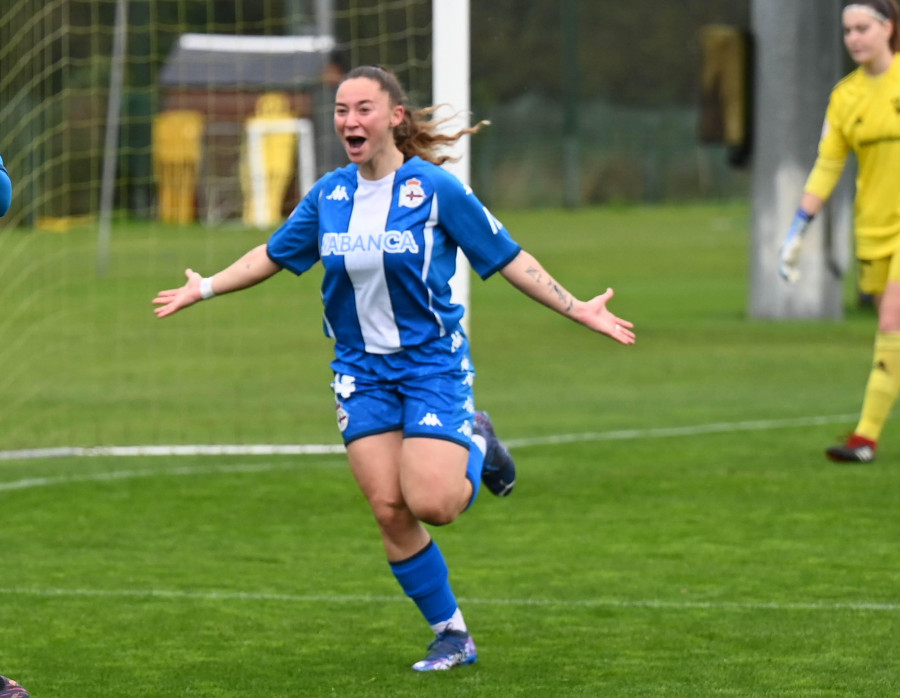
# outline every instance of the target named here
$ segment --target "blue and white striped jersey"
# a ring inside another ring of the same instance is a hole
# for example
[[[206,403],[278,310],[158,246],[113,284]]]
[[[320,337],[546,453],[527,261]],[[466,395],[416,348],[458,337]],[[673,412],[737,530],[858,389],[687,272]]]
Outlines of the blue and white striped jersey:
[[[364,180],[352,164],[323,176],[282,226],[271,235],[267,253],[275,263],[300,275],[321,259],[325,270],[322,288],[326,333],[336,340],[339,357],[341,346],[374,354],[390,354],[443,337],[456,329],[465,309],[452,302],[449,281],[456,271],[457,247],[461,248],[478,274],[485,279],[511,261],[521,249],[505,228],[458,178],[438,166],[414,156],[393,174],[379,181]]]

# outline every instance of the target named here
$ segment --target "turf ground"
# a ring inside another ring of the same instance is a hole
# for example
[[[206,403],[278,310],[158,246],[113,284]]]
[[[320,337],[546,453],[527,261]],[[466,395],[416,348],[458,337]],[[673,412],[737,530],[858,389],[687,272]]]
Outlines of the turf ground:
[[[869,364],[875,318],[848,293],[847,316],[842,322],[765,322],[746,319],[748,211],[736,205],[500,213],[502,221],[570,289],[581,297],[614,286],[614,311],[637,323],[638,345],[621,348],[533,305],[499,279],[473,282],[472,332],[479,406],[488,410],[518,459],[519,483],[513,497],[500,501],[487,494],[452,526],[433,531],[450,564],[455,590],[479,647],[478,664],[437,676],[409,671],[429,641],[429,631],[389,574],[373,522],[340,455],[286,455],[8,458],[10,449],[179,444],[337,444],[328,385],[328,342],[321,338],[316,278],[277,277],[262,287],[209,303],[162,322],[152,317],[149,301],[159,288],[178,284],[185,265],[209,273],[265,237],[243,230],[161,229],[140,223],[116,228],[109,276],[96,278],[92,231],[3,236],[5,376],[0,383],[0,513],[0,673],[19,679],[35,697],[300,696],[568,696],[895,696],[900,694],[900,517],[900,441],[891,422],[875,466],[830,466],[822,449],[853,426]]]

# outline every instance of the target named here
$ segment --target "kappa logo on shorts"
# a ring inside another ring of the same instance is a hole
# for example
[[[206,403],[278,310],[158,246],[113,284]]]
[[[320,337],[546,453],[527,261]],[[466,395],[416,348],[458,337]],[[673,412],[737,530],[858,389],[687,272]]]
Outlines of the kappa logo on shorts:
[[[435,413],[429,412],[417,423],[421,426],[440,427],[444,426],[441,421]]]

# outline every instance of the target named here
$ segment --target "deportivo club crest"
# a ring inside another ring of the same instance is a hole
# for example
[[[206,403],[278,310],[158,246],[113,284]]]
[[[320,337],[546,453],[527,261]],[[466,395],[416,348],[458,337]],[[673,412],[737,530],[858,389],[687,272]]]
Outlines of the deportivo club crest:
[[[349,414],[340,402],[336,406],[336,411],[337,423],[339,430],[343,433],[346,429],[349,423]]]
[[[399,206],[413,208],[417,207],[423,203],[425,198],[425,193],[421,186],[422,182],[417,179],[409,179],[400,187],[399,200]]]

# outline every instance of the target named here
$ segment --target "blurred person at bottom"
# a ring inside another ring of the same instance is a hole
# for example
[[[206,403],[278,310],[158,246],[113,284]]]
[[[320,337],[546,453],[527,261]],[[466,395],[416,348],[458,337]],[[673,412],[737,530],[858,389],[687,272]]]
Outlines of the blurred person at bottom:
[[[820,211],[836,186],[849,153],[853,150],[858,162],[854,222],[860,291],[873,297],[878,315],[873,364],[866,387],[859,422],[846,440],[825,450],[828,458],[839,463],[868,463],[874,461],[877,444],[900,389],[900,71],[898,27],[898,6],[896,0],[866,0],[844,6],[842,17],[845,46],[858,67],[835,86],[829,100],[817,158],[805,186],[800,205],[779,254],[779,274],[791,284],[799,279],[798,263],[804,237],[810,221]]]
[[[424,658],[412,666],[417,671],[443,670],[476,661],[476,648],[450,585],[447,562],[426,526],[448,525],[474,502],[482,482],[494,495],[507,496],[515,485],[515,466],[486,413],[475,411],[473,384],[475,374],[466,334],[460,324],[464,309],[451,300],[450,279],[456,270],[457,248],[461,248],[482,279],[498,272],[526,295],[586,327],[627,345],[635,342],[631,324],[608,311],[611,289],[586,302],[575,298],[514,241],[506,229],[461,181],[439,166],[449,158],[439,152],[484,124],[449,135],[438,132],[442,121],[432,119],[435,107],[413,112],[394,73],[375,65],[351,70],[337,87],[333,123],[351,164],[323,176],[271,238],[211,278],[187,269],[185,286],[160,292],[153,302],[161,319],[204,299],[254,286],[285,268],[299,276],[320,261],[324,267],[322,289],[325,333],[334,339],[333,382],[337,419],[352,472],[374,513],[390,568],[405,593],[414,601],[436,635]]]
[[[4,676],[0,676],[0,698],[29,698],[29,692],[17,682]]]

